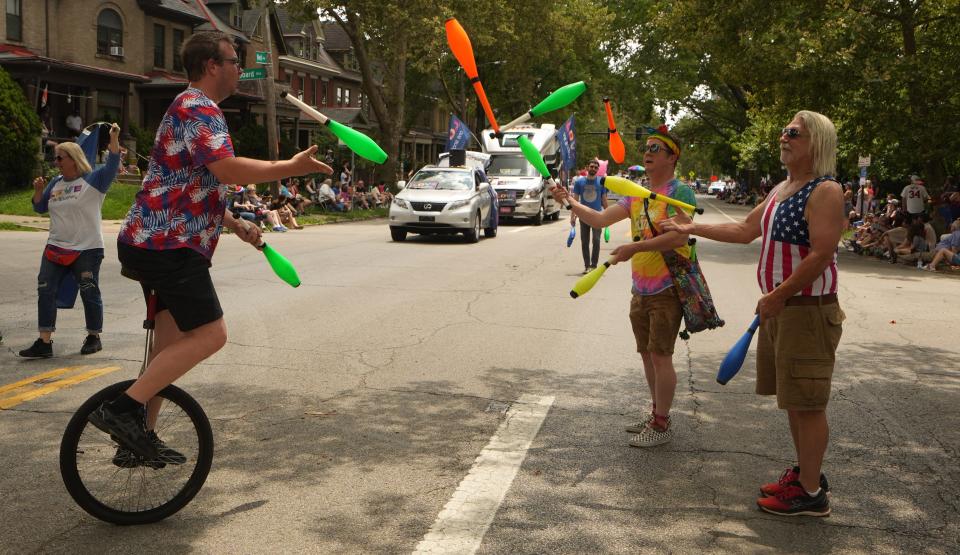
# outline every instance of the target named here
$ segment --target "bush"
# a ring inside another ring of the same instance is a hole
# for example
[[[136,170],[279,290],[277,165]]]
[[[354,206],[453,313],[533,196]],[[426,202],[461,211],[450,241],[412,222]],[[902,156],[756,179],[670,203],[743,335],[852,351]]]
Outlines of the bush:
[[[30,186],[33,175],[37,168],[40,145],[39,140],[42,129],[39,117],[33,109],[20,88],[4,70],[0,67],[0,113],[2,117],[0,124],[0,189],[15,190]]]
[[[134,124],[130,124],[130,133],[134,138],[136,143],[135,150],[138,155],[136,162],[137,166],[143,171],[147,170],[148,163],[155,140],[156,134],[156,129],[142,129]]]

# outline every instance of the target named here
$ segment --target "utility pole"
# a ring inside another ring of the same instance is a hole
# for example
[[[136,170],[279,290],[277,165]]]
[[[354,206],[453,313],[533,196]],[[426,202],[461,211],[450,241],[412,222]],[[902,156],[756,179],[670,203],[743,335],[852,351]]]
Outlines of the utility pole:
[[[264,27],[264,35],[269,62],[266,66],[265,92],[266,112],[266,123],[268,146],[268,156],[271,161],[278,160],[279,152],[276,107],[276,100],[274,74],[274,62],[272,38],[272,31],[270,23],[270,8],[273,0],[265,0],[261,22]],[[269,186],[274,199],[279,199],[279,183],[275,181]]]

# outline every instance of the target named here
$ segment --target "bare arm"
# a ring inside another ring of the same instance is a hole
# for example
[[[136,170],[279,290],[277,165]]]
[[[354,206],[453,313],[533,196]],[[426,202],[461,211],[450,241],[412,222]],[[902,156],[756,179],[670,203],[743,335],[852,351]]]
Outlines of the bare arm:
[[[222,183],[250,183],[274,181],[290,177],[303,175],[311,173],[321,173],[332,174],[332,168],[312,157],[318,146],[314,145],[289,159],[281,161],[266,161],[240,157],[228,157],[209,164],[208,168],[217,178]]]
[[[579,217],[591,227],[606,227],[629,217],[628,211],[618,204],[615,204],[599,212],[581,204],[578,200],[574,199],[566,189],[558,186],[550,189],[556,201],[563,203],[564,199],[569,200],[573,215]]]
[[[762,215],[774,192],[772,191],[765,200],[751,211],[743,222],[722,224],[703,224],[695,222],[683,211],[678,211],[676,216],[664,221],[662,225],[663,229],[675,231],[691,235],[695,235],[723,242],[748,244],[761,235],[761,223]]]

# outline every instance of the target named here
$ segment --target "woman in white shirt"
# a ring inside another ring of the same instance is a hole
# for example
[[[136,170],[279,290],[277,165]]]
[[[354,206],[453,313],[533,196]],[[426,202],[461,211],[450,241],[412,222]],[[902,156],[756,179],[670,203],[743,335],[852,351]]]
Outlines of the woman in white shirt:
[[[107,192],[117,173],[120,161],[119,146],[119,125],[113,124],[110,129],[109,154],[104,166],[94,171],[91,167],[79,145],[73,142],[61,143],[55,147],[55,163],[61,173],[47,184],[42,176],[34,180],[33,209],[39,213],[50,212],[50,232],[42,258],[38,278],[38,325],[39,337],[32,346],[19,352],[20,357],[35,358],[48,358],[52,356],[52,335],[55,330],[57,312],[56,297],[60,283],[66,274],[71,273],[78,284],[86,322],[87,336],[81,349],[81,354],[91,354],[102,349],[100,338],[103,322],[103,307],[98,278],[104,251],[101,227],[101,208]]]

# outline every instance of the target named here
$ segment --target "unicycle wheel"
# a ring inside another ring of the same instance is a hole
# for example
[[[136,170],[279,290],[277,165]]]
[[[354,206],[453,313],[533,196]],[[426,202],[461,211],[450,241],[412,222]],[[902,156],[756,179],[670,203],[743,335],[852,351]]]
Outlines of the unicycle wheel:
[[[144,460],[125,450],[110,436],[88,422],[88,416],[105,401],[111,401],[132,385],[133,379],[108,386],[84,402],[68,423],[60,447],[60,472],[67,490],[79,506],[91,515],[106,522],[121,525],[147,524],[169,517],[187,505],[200,490],[210,470],[213,456],[213,434],[207,417],[198,403],[184,391],[172,384],[156,395],[164,400],[153,430],[166,446],[184,457],[170,457],[153,460]]]

